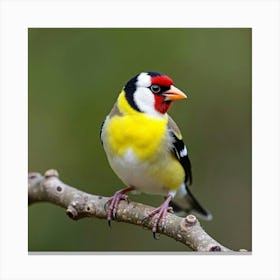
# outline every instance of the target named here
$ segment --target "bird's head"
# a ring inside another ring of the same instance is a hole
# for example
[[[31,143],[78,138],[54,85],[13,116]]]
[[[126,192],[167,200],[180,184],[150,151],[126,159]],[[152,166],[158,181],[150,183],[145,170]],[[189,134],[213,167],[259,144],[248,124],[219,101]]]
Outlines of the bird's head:
[[[155,72],[142,72],[127,82],[124,88],[126,98],[131,107],[135,110],[141,112],[146,113],[150,115],[157,116],[163,115],[167,112],[171,105],[172,101],[184,99],[187,97],[184,93],[173,85],[173,80],[166,75]]]

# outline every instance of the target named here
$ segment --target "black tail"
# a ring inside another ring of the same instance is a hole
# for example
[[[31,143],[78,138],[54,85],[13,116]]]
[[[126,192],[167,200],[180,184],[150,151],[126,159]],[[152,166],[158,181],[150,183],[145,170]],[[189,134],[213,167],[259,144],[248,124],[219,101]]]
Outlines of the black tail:
[[[206,220],[211,220],[212,216],[210,212],[201,206],[201,205],[193,195],[187,187],[187,193],[182,196],[175,196],[175,198],[170,202],[170,206],[172,206],[175,213],[181,214],[180,212],[184,212],[182,214],[185,215],[188,213],[192,212],[202,218]]]

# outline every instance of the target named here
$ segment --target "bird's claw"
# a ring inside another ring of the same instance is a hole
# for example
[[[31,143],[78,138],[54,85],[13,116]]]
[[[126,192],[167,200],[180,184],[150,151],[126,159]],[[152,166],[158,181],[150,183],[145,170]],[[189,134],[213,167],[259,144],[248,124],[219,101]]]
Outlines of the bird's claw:
[[[155,240],[159,240],[160,238],[159,239],[160,235],[158,232],[158,236],[156,232],[153,232],[153,237]]]
[[[174,214],[174,211],[172,207],[171,206],[167,208],[167,212]]]
[[[158,228],[162,233],[164,231],[166,220],[166,216],[167,212],[169,212],[173,213],[173,208],[171,207],[166,206],[165,202],[164,204],[157,208],[151,211],[148,211],[146,215],[141,219],[141,223],[143,224],[147,219],[154,216],[152,223],[152,231],[154,239],[159,240],[160,233],[157,237],[157,234],[156,236]]]
[[[104,205],[104,209],[106,212],[107,208],[107,205],[110,204],[110,205],[107,212],[108,212],[107,215],[108,225],[111,226],[111,220],[115,220],[117,216],[117,209],[119,204],[121,200],[125,200],[128,204],[129,203],[128,196],[121,191],[117,191],[112,197],[108,199]]]

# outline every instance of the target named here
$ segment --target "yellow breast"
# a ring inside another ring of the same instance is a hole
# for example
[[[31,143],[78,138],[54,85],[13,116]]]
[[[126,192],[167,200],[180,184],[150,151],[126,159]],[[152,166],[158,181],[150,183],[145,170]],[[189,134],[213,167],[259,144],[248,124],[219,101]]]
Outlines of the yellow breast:
[[[150,119],[143,115],[144,116],[133,115],[135,116],[116,116],[112,117],[108,124],[106,128],[108,145],[114,154],[118,156],[123,156],[127,149],[131,148],[138,158],[144,160],[151,159],[157,155],[165,142],[167,141],[166,136],[166,126],[167,120]]]

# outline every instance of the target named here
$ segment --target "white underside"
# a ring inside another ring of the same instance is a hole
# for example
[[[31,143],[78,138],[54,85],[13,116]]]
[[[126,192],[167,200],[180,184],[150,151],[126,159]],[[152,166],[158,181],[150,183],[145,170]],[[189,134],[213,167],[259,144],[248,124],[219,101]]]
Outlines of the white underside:
[[[127,186],[131,186],[140,191],[149,193],[166,195],[170,192],[166,188],[157,181],[155,177],[149,176],[149,170],[150,168],[148,163],[144,163],[139,161],[134,154],[132,149],[130,147],[122,158],[118,157],[108,158],[109,162],[111,166],[114,171],[118,176]]]

